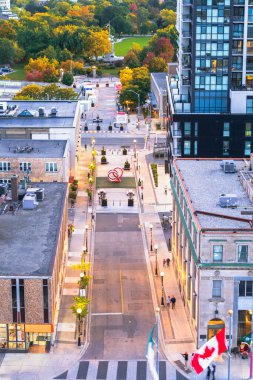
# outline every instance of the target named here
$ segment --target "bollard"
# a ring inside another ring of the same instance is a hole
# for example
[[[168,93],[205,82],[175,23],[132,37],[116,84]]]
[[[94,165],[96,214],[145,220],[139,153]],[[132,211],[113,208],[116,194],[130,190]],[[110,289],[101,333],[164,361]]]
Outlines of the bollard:
[[[121,200],[120,202],[120,208],[121,206]]]
[[[114,200],[113,202],[113,207],[114,205]]]

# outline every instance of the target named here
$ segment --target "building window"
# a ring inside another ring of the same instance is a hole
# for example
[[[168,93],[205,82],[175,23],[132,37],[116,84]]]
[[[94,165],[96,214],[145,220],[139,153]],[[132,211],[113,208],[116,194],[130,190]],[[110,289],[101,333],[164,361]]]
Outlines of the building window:
[[[223,258],[223,246],[221,245],[214,245],[213,248],[213,261],[216,262],[222,262]]]
[[[20,170],[20,171],[24,172],[31,171],[31,163],[27,162],[22,162],[19,164]]]
[[[6,349],[8,348],[7,341],[8,341],[7,338],[7,325],[5,324],[0,324],[0,348],[2,349]]]
[[[230,124],[227,122],[225,122],[223,128],[223,137],[229,137],[230,135]]]
[[[252,125],[249,121],[247,124],[246,122],[245,129],[245,137],[251,137],[252,135]]]
[[[4,162],[0,162],[0,171],[10,171],[11,169],[11,164],[12,163],[8,162],[2,161]]]
[[[223,156],[228,156],[229,154],[229,141],[223,141]]]
[[[253,281],[240,281],[239,286],[239,296],[244,297],[249,296],[253,296]]]
[[[46,279],[43,279],[43,301],[44,317],[44,323],[49,323],[49,317],[48,300],[48,283]]]
[[[253,97],[249,97],[249,95],[246,100],[246,113],[253,113]]]
[[[17,312],[17,292],[16,279],[12,279],[11,281],[12,287],[12,308],[13,322],[17,322],[18,321]]]
[[[195,122],[194,125],[194,136],[197,137],[198,137],[198,122]]]
[[[46,163],[46,172],[57,172],[57,163],[49,162],[50,163]]]
[[[191,123],[189,122],[185,122],[184,125],[184,136],[188,137],[191,136]]]
[[[189,140],[185,140],[184,143],[184,155],[190,155],[191,146],[191,142]]]
[[[238,262],[248,262],[248,246],[246,245],[239,245],[238,248]]]
[[[248,157],[251,153],[251,142],[249,141],[247,141],[243,144],[245,144],[244,151],[244,155],[248,155]]]
[[[213,280],[212,296],[214,298],[220,298],[221,296],[221,282],[223,281],[219,280]]]
[[[196,139],[194,142],[194,155],[196,156],[198,153],[198,142]]]
[[[20,307],[20,322],[25,322],[25,302],[24,285],[24,281],[25,280],[21,279],[19,281],[19,289]]]

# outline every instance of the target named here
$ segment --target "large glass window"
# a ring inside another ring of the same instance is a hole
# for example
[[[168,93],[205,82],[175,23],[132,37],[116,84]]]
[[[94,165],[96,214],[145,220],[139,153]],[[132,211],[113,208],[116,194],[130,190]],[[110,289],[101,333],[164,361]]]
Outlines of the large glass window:
[[[17,322],[18,321],[17,314],[17,294],[16,279],[12,279],[11,281],[12,287],[12,310],[13,318],[13,322]]]
[[[188,137],[191,136],[191,123],[189,122],[185,122],[184,125],[184,136]]]
[[[223,259],[223,246],[221,245],[213,245],[213,261],[216,262],[221,262]]]
[[[248,96],[246,100],[246,113],[253,113],[253,97]]]
[[[230,124],[227,122],[224,123],[223,132],[223,137],[229,137],[230,135]]]
[[[240,281],[239,286],[239,296],[244,297],[249,296],[253,296],[253,281]]]
[[[189,140],[185,140],[184,143],[184,155],[190,155],[191,151],[191,142]]]
[[[251,153],[251,142],[249,141],[245,141],[244,146],[245,144],[244,149],[244,155],[248,155],[248,157]]]
[[[27,170],[31,171],[31,163],[27,162],[22,162],[19,164],[20,170],[20,171],[25,172],[29,171]]]
[[[248,245],[238,245],[238,262],[247,262],[248,260]]]
[[[251,122],[247,122],[245,125],[245,137],[251,137],[252,135],[252,124]]]
[[[252,56],[248,56],[247,59],[246,66],[246,70],[253,71],[253,58]]]
[[[221,285],[222,281],[220,280],[213,280],[212,296],[214,298],[220,298],[221,296]]]
[[[44,279],[43,282],[43,301],[44,317],[44,323],[49,323],[49,317],[48,300],[48,283],[46,279]]]
[[[1,349],[5,349],[9,348],[7,346],[7,328],[6,324],[0,324],[0,347]]]
[[[229,141],[223,141],[223,156],[228,156],[229,154]]]
[[[1,162],[0,163],[0,171],[10,171],[11,169],[11,164],[12,163],[3,161]]]
[[[46,163],[46,172],[57,172],[57,163],[49,162],[50,163]]]

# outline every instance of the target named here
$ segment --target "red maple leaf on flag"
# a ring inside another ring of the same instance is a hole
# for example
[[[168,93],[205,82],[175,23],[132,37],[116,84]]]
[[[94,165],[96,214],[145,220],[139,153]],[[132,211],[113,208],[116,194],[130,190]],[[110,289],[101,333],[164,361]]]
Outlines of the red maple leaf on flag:
[[[207,348],[206,346],[203,354],[196,353],[193,357],[192,360],[192,365],[195,369],[197,373],[199,373],[203,370],[199,363],[199,359],[207,359],[212,356],[212,355],[215,350],[215,348],[213,347],[209,348],[207,345]]]

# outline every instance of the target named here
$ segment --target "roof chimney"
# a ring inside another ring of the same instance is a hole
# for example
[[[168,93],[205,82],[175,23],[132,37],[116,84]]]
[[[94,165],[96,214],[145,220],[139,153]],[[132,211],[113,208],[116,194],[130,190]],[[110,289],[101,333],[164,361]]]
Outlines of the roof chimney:
[[[13,175],[11,178],[11,187],[12,201],[14,202],[18,202],[18,177],[17,175]]]

